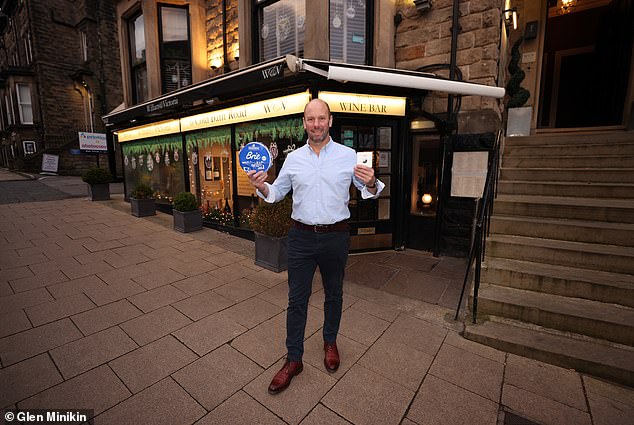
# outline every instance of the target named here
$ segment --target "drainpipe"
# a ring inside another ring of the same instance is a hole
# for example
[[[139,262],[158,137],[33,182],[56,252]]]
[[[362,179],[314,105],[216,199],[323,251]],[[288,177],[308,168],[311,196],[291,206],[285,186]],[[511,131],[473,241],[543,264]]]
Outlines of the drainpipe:
[[[439,201],[436,218],[435,227],[434,249],[433,254],[437,258],[439,255],[443,216],[444,204],[443,198],[446,184],[445,177],[448,158],[450,139],[451,136],[457,128],[457,118],[454,112],[454,96],[450,93],[448,96],[446,127],[442,129],[442,159],[439,186]],[[449,76],[450,81],[455,79],[455,69],[457,65],[457,39],[460,31],[459,22],[459,0],[453,0],[452,27]]]

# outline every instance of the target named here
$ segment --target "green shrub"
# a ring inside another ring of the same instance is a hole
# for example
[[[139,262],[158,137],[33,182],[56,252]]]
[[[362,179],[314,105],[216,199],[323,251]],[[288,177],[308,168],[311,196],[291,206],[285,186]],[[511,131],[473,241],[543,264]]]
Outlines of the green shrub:
[[[507,68],[510,75],[510,78],[506,86],[506,90],[509,97],[507,107],[510,108],[521,107],[526,103],[530,96],[529,91],[519,86],[525,77],[525,72],[520,67],[521,54],[519,50],[520,46],[524,40],[522,36],[513,44],[511,51],[511,59]]]
[[[292,223],[291,215],[292,209],[292,198],[286,197],[285,199],[277,203],[272,204],[268,203],[262,203],[255,208],[251,216],[250,224],[254,231],[263,234],[275,237],[282,237],[287,235]]]
[[[179,192],[175,197],[173,201],[173,208],[178,211],[185,212],[190,211],[194,211],[198,209],[198,203],[197,199],[195,195],[189,192]]]
[[[111,173],[107,170],[103,168],[93,167],[86,171],[82,176],[82,180],[88,184],[104,184],[112,182],[113,178]]]
[[[130,194],[130,197],[136,199],[149,199],[153,198],[154,193],[152,189],[149,185],[140,182]]]

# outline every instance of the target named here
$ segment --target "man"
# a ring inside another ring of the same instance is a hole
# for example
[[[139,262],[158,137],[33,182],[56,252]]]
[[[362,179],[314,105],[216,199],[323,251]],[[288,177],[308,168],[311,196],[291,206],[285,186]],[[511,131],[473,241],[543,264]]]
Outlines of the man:
[[[375,178],[373,168],[356,164],[356,154],[354,150],[333,141],[329,133],[333,121],[328,104],[319,99],[314,99],[305,106],[303,124],[308,136],[308,143],[288,155],[278,176],[273,184],[266,183],[267,173],[250,171],[248,175],[251,183],[257,190],[258,195],[270,203],[280,201],[292,188],[293,206],[292,217],[294,224],[288,235],[288,274],[289,296],[287,315],[287,359],[281,370],[275,375],[268,389],[269,393],[276,394],[287,388],[293,378],[303,370],[302,356],[308,305],[315,269],[319,266],[325,294],[323,335],[325,356],[324,365],[329,372],[337,371],[340,362],[336,342],[341,318],[344,270],[347,260],[350,235],[347,220],[350,215],[348,207],[350,183],[354,184],[361,192],[363,198],[377,198],[385,185]]]

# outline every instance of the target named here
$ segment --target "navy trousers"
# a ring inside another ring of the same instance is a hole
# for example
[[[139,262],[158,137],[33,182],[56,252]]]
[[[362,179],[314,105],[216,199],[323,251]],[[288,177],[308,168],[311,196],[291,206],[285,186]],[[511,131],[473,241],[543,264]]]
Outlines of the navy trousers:
[[[335,343],[341,319],[343,298],[343,278],[348,255],[350,239],[349,232],[340,232],[318,233],[293,227],[288,233],[288,273],[289,297],[287,315],[287,335],[286,344],[288,352],[287,357],[289,361],[301,361],[304,350],[304,343],[308,304],[312,289],[312,281],[317,266],[319,266],[325,295],[323,337],[326,342]]]

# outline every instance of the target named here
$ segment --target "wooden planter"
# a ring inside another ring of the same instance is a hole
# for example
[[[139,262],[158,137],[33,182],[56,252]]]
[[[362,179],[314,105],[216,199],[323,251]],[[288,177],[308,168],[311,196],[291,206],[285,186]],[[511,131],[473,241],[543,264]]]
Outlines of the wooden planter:
[[[130,198],[131,210],[131,214],[137,217],[143,217],[156,215],[156,207],[154,199],[140,199]]]
[[[173,211],[173,226],[175,230],[185,233],[197,231],[202,229],[202,214],[200,210],[182,212],[174,209]]]
[[[110,196],[109,183],[102,184],[88,184],[88,190],[91,201],[99,201],[110,200]]]
[[[287,237],[277,238],[255,232],[255,264],[259,266],[275,272],[279,272],[287,270]]]

